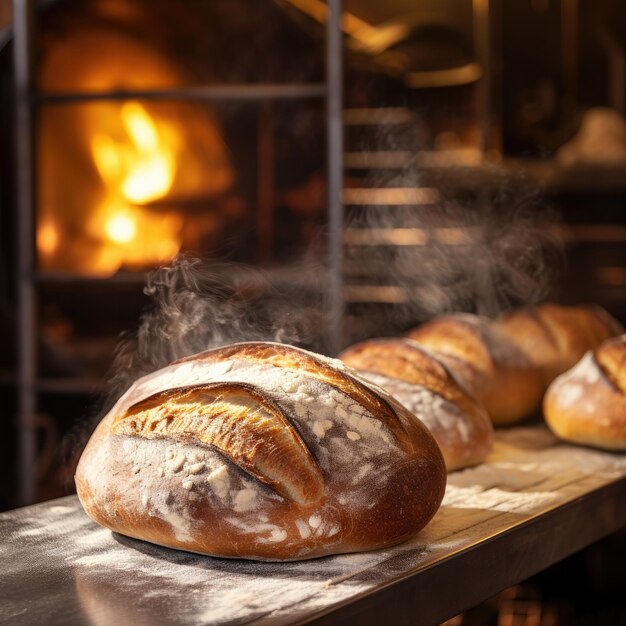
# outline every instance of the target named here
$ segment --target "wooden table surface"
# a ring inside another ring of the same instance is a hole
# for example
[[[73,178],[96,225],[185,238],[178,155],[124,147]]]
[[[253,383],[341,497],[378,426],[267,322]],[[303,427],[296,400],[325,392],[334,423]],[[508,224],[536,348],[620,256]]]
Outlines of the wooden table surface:
[[[130,624],[134,626],[166,624],[280,624],[313,622],[329,624],[437,624],[626,525],[626,456],[561,444],[541,424],[498,431],[495,449],[485,465],[450,474],[444,503],[432,522],[412,540],[392,549],[292,563],[262,563],[210,558],[163,548],[113,534],[90,521],[74,496],[0,514],[0,621],[15,624]]]

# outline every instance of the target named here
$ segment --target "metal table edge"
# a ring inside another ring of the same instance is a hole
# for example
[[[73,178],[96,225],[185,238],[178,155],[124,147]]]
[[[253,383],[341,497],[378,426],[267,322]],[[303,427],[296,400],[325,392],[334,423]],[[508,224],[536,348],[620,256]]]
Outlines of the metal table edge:
[[[621,477],[588,493],[563,503],[552,509],[521,521],[504,531],[497,532],[415,571],[405,573],[374,589],[366,591],[292,623],[331,626],[342,624],[377,625],[384,623],[412,626],[438,624],[460,613],[503,590],[539,572],[612,533],[626,526],[626,477]]]

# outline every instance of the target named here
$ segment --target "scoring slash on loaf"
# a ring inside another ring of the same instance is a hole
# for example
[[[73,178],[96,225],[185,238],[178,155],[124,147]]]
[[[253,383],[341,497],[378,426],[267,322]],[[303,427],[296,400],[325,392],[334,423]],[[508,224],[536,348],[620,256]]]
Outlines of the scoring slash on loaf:
[[[571,307],[552,304],[545,304],[534,308],[518,309],[505,314],[494,322],[497,329],[508,337],[529,359],[540,372],[546,387],[557,377],[575,365],[587,351],[595,348],[605,340],[625,332],[620,323],[601,307],[592,305]]]
[[[374,339],[353,345],[340,354],[339,358],[359,371],[363,377],[384,388],[428,427],[441,449],[449,471],[478,464],[483,461],[492,449],[494,438],[493,426],[485,410],[475,398],[461,386],[448,369],[433,355],[410,339]]]
[[[546,421],[556,435],[566,441],[612,450],[626,451],[626,334],[619,337],[607,340],[594,350],[586,353],[579,363],[556,379],[549,387],[544,400],[544,413]]]
[[[407,336],[434,353],[481,402],[495,425],[510,424],[525,418],[540,408],[544,388],[539,374],[522,351],[496,329],[488,318],[471,314],[459,313],[437,318],[410,331]]]
[[[77,493],[87,513],[98,523],[122,534],[170,547],[216,556],[268,560],[292,560],[385,547],[403,541],[419,531],[437,511],[445,489],[445,464],[438,446],[426,428],[382,390],[354,376],[344,363],[286,345],[259,342],[236,344],[189,357],[136,381],[98,426],[80,460],[76,475]]]

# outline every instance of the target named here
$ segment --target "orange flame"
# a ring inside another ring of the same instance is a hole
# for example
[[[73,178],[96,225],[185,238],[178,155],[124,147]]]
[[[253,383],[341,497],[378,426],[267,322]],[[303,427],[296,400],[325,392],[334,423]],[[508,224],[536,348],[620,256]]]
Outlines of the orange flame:
[[[120,116],[125,135],[121,138],[102,133],[94,134],[91,141],[91,152],[98,171],[108,190],[105,199],[91,218],[88,227],[92,236],[107,238],[106,245],[99,255],[92,270],[101,273],[112,273],[124,265],[145,266],[165,261],[176,255],[182,245],[178,235],[183,221],[176,216],[160,214],[138,206],[164,198],[171,189],[176,173],[176,152],[180,143],[177,135],[166,123],[155,120],[139,102],[132,101],[121,105]]]

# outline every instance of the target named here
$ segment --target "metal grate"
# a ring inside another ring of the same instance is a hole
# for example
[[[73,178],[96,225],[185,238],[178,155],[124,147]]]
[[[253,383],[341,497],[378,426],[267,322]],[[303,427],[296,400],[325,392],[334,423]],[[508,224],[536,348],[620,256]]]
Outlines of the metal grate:
[[[19,498],[22,505],[32,503],[35,498],[35,470],[36,452],[34,423],[38,393],[46,386],[38,379],[36,344],[37,292],[41,280],[37,273],[35,251],[37,173],[35,167],[35,139],[34,112],[43,103],[61,106],[69,103],[127,99],[162,100],[250,101],[322,98],[326,99],[327,127],[328,236],[328,260],[330,274],[328,344],[333,350],[339,348],[343,307],[342,283],[343,165],[343,62],[342,55],[341,0],[328,0],[326,26],[326,79],[324,83],[205,85],[193,85],[177,89],[72,93],[38,93],[35,84],[35,0],[13,0],[15,109],[16,113],[16,204],[18,235],[17,247],[18,367],[17,385],[18,421],[18,454]],[[72,275],[64,275],[65,282],[72,283]]]

